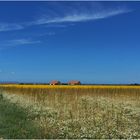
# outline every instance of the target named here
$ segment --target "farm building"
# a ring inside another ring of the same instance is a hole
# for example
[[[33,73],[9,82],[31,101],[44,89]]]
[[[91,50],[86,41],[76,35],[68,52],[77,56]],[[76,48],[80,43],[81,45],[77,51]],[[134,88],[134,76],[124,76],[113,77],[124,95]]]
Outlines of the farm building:
[[[60,85],[62,83],[60,81],[54,80],[50,82],[50,85]]]
[[[68,84],[71,85],[81,85],[81,82],[76,80],[72,80],[74,81],[69,81]]]

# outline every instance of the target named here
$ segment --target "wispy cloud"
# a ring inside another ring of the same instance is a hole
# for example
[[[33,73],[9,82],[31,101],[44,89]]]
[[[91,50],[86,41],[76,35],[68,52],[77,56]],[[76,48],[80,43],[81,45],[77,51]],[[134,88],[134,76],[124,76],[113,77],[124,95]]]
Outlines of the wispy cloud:
[[[69,25],[63,24],[49,24],[45,27],[50,28],[65,28],[69,26],[73,26],[75,24],[67,24]]]
[[[10,73],[13,75],[16,73],[13,71]]]
[[[35,24],[43,24],[58,23],[71,22],[75,23],[73,22],[80,22],[91,21],[101,19],[107,18],[118,15],[130,12],[130,10],[126,9],[119,9],[115,10],[112,10],[102,11],[87,13],[75,13],[64,15],[66,16],[51,18],[53,19],[48,19],[44,17],[40,19],[38,21],[37,20]]]
[[[81,3],[74,4],[76,3],[71,3],[74,5],[68,6],[68,4],[64,5],[62,3],[61,7],[58,2],[56,5],[53,5],[54,8],[42,16],[41,15],[38,19],[30,21],[30,22],[27,21],[23,23],[0,23],[0,32],[9,31],[20,30],[29,27],[33,26],[46,25],[48,25],[44,27],[51,27],[64,28],[72,24],[80,22],[94,21],[96,20],[108,18],[114,16],[120,15],[126,13],[133,11],[125,7],[118,7],[120,8],[115,7],[111,9],[110,10],[108,6],[103,6],[102,4],[98,2],[90,3],[89,2],[84,4],[85,3],[79,4]],[[70,24],[65,24],[65,23],[69,23]]]
[[[43,33],[38,36],[53,36],[57,34],[54,32],[45,32],[47,33]]]
[[[23,25],[10,23],[0,23],[0,32],[8,31],[17,30],[23,29],[25,27]]]
[[[7,45],[12,46],[10,45],[14,46],[21,45],[32,44],[39,43],[41,42],[37,40],[37,41],[32,40],[28,39],[18,39],[14,40],[10,40],[9,43],[7,41]]]
[[[13,40],[9,40],[1,42],[0,43],[0,50],[11,48],[24,45],[35,44],[40,43],[42,42],[38,40],[34,41],[36,40],[24,39],[17,39]]]

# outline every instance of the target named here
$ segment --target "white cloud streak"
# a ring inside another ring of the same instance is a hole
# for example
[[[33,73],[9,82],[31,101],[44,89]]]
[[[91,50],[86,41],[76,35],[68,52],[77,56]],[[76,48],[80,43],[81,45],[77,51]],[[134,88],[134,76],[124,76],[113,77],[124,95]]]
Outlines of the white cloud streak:
[[[17,39],[15,40],[9,40],[2,42],[0,42],[1,46],[0,44],[0,50],[2,50],[6,49],[20,46],[25,45],[27,45],[41,43],[41,41],[37,40],[37,41],[26,39]]]
[[[40,19],[33,24],[40,24],[38,25],[45,24],[57,23],[74,22],[72,23],[76,22],[80,22],[91,21],[102,19],[107,18],[118,15],[130,12],[130,10],[124,9],[119,9],[117,10],[104,11],[98,12],[86,13],[82,13],[76,14],[78,13],[72,14],[67,14],[66,16],[53,18],[54,19],[47,19],[44,17]]]
[[[15,40],[11,40],[6,43],[8,44],[4,44],[8,46],[13,46],[22,45],[31,44],[40,43],[40,41],[35,41],[27,39],[17,39]]]
[[[75,23],[80,22],[93,21],[101,19],[109,18],[110,17],[115,16],[126,13],[133,11],[125,8],[119,8],[121,9],[107,10],[94,11],[82,12],[80,11],[79,13],[78,9],[74,14],[73,12],[68,14],[68,13],[64,16],[57,15],[57,16],[49,18],[47,18],[44,16],[41,18],[35,21],[18,24],[11,23],[0,23],[0,32],[8,31],[19,30],[32,26],[43,25],[48,24],[48,27],[51,26],[52,23],[55,28],[55,25],[53,24],[57,24],[56,27],[63,27],[62,26],[58,24],[67,23]]]
[[[25,27],[19,24],[5,23],[0,23],[0,32],[6,31],[19,30],[23,29]]]

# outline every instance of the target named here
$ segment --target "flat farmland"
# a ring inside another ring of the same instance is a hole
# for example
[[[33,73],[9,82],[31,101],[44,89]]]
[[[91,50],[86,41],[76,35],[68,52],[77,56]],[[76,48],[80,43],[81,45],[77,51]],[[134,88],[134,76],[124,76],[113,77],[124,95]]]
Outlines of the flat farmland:
[[[9,104],[13,104],[25,110],[26,114],[25,120],[27,119],[30,123],[34,124],[36,129],[31,128],[29,129],[25,128],[23,135],[20,132],[20,138],[27,138],[27,136],[30,138],[100,138],[140,138],[140,86],[115,86],[98,85],[94,86],[90,85],[73,85],[75,86],[67,85],[18,85],[14,84],[8,85],[0,85],[1,102],[8,102]],[[3,138],[18,138],[18,133],[13,135],[12,130],[12,126],[9,131],[9,135],[4,133],[5,126],[0,131],[0,136]]]

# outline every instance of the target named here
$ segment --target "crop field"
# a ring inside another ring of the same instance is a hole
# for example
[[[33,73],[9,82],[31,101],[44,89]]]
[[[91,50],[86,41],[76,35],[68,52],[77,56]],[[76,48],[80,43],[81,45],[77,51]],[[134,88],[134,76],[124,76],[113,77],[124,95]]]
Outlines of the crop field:
[[[9,84],[5,85],[0,85],[0,137],[5,138],[71,138],[75,139],[78,138],[82,139],[85,138],[102,139],[125,138],[136,139],[140,138],[140,86],[102,86],[98,85],[94,86],[82,85],[73,85],[75,86],[67,85],[24,85]],[[7,119],[4,119],[4,113]]]

